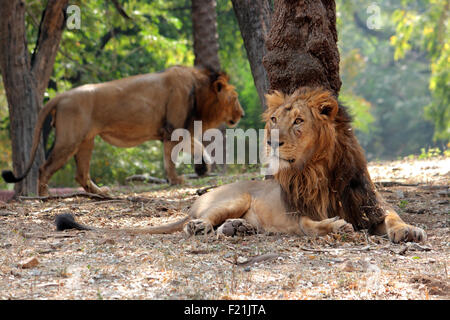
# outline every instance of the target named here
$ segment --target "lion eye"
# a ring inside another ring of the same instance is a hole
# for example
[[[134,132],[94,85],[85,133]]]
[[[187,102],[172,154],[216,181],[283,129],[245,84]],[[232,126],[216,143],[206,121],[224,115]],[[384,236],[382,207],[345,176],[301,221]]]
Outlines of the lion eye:
[[[271,121],[274,123],[278,122],[277,121],[276,117],[271,117]]]
[[[304,120],[300,118],[296,118],[294,122],[294,124],[299,124],[303,122]]]

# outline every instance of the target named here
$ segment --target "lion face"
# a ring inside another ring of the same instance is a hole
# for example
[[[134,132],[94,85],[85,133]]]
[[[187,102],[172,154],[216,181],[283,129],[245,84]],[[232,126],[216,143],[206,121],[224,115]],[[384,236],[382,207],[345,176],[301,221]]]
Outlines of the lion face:
[[[307,163],[311,161],[317,161],[323,158],[328,158],[325,153],[332,153],[334,149],[332,145],[335,140],[335,135],[334,118],[338,110],[338,106],[337,102],[330,92],[322,89],[299,88],[291,95],[285,95],[278,91],[266,96],[268,107],[263,116],[266,123],[266,138],[267,150],[270,162],[279,161],[277,166],[272,165],[276,172],[286,168],[301,168]]]
[[[221,109],[224,121],[229,127],[235,127],[243,116],[245,115],[244,111],[241,106],[239,101],[237,92],[235,91],[235,87],[229,84],[228,80],[225,76],[221,76],[214,84],[215,89],[219,103],[219,108]]]

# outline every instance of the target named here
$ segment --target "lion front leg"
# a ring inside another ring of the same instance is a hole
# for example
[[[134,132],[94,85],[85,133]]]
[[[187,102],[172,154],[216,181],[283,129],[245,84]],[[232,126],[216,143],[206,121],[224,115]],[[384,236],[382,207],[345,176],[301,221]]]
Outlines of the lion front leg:
[[[393,243],[406,242],[421,242],[426,240],[427,238],[426,232],[421,228],[410,225],[404,222],[394,210],[389,208],[383,222],[373,231],[374,234],[381,235],[387,234],[389,238]]]
[[[163,142],[164,150],[164,167],[169,183],[173,185],[182,184],[183,184],[184,181],[182,177],[178,176],[176,172],[176,167],[175,165],[176,157],[174,154],[174,159],[172,159],[172,151],[177,142],[167,140]]]
[[[353,226],[349,223],[344,220],[337,217],[327,219],[319,221],[315,221],[307,217],[300,217],[300,228],[302,232],[306,235],[311,236],[320,236],[325,235],[329,233],[334,233],[341,232],[350,233],[354,231]]]
[[[214,227],[218,226],[227,221],[237,220],[243,216],[249,210],[251,203],[251,196],[247,192],[235,198],[225,199],[217,203],[207,203],[207,207],[203,207],[201,203],[199,205],[200,209],[191,213],[192,216],[197,217],[185,225],[184,231],[188,236],[205,234],[214,233]],[[208,200],[203,200],[199,199],[196,201],[203,201],[208,202]],[[207,199],[205,196],[203,199]]]
[[[75,156],[75,160],[77,169],[76,177],[76,181],[83,187],[86,192],[105,196],[110,194],[110,189],[107,187],[99,187],[92,181],[89,173],[90,169],[90,164],[92,153],[94,146],[94,138],[83,141],[82,143],[81,143]]]

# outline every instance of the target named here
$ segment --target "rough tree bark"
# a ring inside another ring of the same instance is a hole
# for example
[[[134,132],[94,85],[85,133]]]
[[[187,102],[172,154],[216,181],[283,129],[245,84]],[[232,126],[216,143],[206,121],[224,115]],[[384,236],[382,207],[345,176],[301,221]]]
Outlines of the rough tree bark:
[[[216,0],[192,0],[192,15],[194,47],[194,52],[195,58],[194,65],[206,67],[214,69],[216,71],[220,71],[220,62],[218,53],[219,49],[217,27]]]
[[[288,94],[292,93],[295,89],[301,86],[322,86],[334,92],[337,97],[341,86],[341,81],[339,75],[339,54],[337,45],[336,14],[335,0],[274,0],[274,12],[272,16],[271,27],[266,43],[267,53],[263,60],[264,65],[267,71],[271,89],[280,90]]]
[[[232,0],[233,7],[239,26],[246,50],[256,88],[264,111],[266,107],[264,94],[268,92],[269,86],[267,72],[262,63],[263,58],[266,54],[265,40],[270,28],[271,11],[269,0]]]
[[[221,68],[219,57],[219,50],[217,26],[216,0],[192,0],[192,15],[194,47],[194,54],[195,56],[194,65],[208,68],[218,72]],[[218,129],[222,132],[223,140],[223,154],[225,155],[226,140],[225,137],[225,125],[221,125]],[[200,165],[195,165],[195,170],[199,176],[207,169],[204,163]],[[225,172],[226,167],[224,164],[220,166],[222,172]],[[217,164],[213,163],[212,167],[213,171],[217,168]],[[222,162],[225,163],[225,156]]]
[[[31,148],[33,131],[38,112],[42,106],[43,96],[52,72],[54,60],[56,55],[65,21],[64,10],[69,0],[49,0],[42,16],[37,43],[33,53],[30,57],[27,46],[25,19],[25,1],[21,0],[1,1],[0,10],[0,57],[0,62],[5,90],[8,102],[10,120],[13,162],[14,171],[19,174],[23,173],[29,160],[29,152]],[[22,195],[37,194],[38,176],[38,169],[44,158],[43,145],[37,152],[34,164],[30,172],[26,178],[15,185],[16,195]]]

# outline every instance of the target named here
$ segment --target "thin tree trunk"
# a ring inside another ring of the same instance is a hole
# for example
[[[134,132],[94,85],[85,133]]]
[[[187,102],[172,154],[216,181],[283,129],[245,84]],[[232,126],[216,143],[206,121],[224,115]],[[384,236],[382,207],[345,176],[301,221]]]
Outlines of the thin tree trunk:
[[[221,70],[221,67],[219,57],[219,50],[217,26],[216,0],[192,0],[192,15],[194,47],[195,60],[194,65],[208,68],[217,72]],[[225,161],[226,140],[225,135],[225,125],[221,125],[218,129],[222,132],[223,140],[223,152],[224,156],[223,163],[220,167],[223,174],[226,170]],[[200,165],[195,165],[195,171],[198,173],[203,172],[205,164]],[[214,171],[217,167],[217,164],[213,164],[212,168]]]
[[[195,58],[194,65],[211,68],[216,71],[220,71],[220,62],[218,53],[219,49],[217,27],[216,0],[192,0],[192,12],[193,34],[194,44],[193,42]]]
[[[15,173],[19,175],[23,173],[29,160],[33,132],[38,112],[42,106],[43,96],[52,71],[54,60],[61,36],[64,24],[64,15],[63,10],[67,4],[68,0],[49,0],[42,19],[37,44],[31,59],[27,47],[25,19],[25,2],[20,0],[1,1],[0,10],[0,64],[9,109],[11,134],[13,166]],[[21,195],[37,194],[38,176],[38,169],[44,158],[44,150],[42,144],[37,152],[33,167],[25,179],[15,185],[16,196]]]
[[[334,92],[337,97],[341,86],[339,74],[339,54],[337,44],[336,15],[335,0],[275,0],[271,28],[266,43],[267,53],[263,60],[264,65],[267,71],[271,89],[280,90],[286,93],[291,93],[300,86],[322,86]]]
[[[266,54],[265,40],[270,28],[271,11],[269,0],[232,0],[233,7],[240,29],[244,42],[254,81],[263,109],[265,110],[266,106],[264,94],[269,90],[269,83],[267,73],[262,63],[263,58]]]

